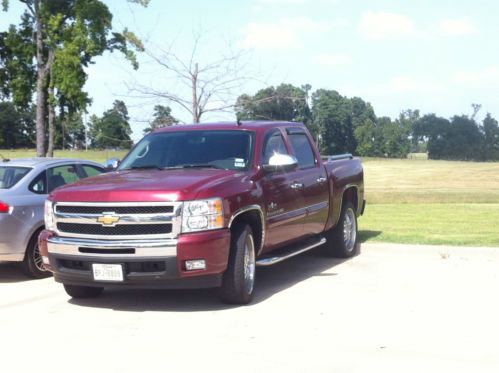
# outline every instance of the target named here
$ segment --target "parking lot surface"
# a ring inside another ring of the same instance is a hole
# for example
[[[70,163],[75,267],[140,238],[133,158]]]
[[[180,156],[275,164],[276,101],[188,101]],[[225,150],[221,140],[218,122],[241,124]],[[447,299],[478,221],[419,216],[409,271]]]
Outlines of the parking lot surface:
[[[215,290],[164,291],[160,290],[108,290],[100,298],[88,300],[71,300],[53,279],[27,280],[12,264],[0,263],[1,372],[10,372],[270,372],[499,372],[499,248],[438,247],[383,244],[363,244],[361,255],[346,261],[324,258],[319,251],[311,252],[271,267],[258,269],[256,295],[252,305],[237,307],[220,304]]]

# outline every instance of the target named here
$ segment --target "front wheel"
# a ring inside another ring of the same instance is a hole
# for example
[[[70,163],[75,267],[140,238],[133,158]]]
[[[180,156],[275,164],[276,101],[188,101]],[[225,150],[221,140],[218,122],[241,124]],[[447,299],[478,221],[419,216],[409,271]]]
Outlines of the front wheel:
[[[222,285],[220,289],[220,294],[223,301],[233,304],[247,304],[252,300],[255,280],[256,264],[255,244],[251,227],[247,225],[241,225],[234,228],[231,235],[231,246],[228,267],[223,276]]]
[[[354,206],[351,202],[346,202],[342,208],[340,217],[337,225],[326,234],[327,242],[324,248],[326,253],[330,256],[340,258],[348,258],[358,254],[358,232],[357,219]]]
[[[97,297],[102,294],[104,288],[100,287],[92,287],[82,286],[70,285],[64,284],[64,288],[67,294],[73,298],[92,298]]]

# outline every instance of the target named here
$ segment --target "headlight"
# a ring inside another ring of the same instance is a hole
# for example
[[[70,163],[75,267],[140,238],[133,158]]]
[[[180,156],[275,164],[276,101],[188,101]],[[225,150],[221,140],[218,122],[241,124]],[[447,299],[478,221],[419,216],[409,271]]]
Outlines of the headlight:
[[[45,229],[52,231],[55,231],[54,211],[53,210],[53,202],[49,200],[45,201],[44,215],[45,225]]]
[[[191,232],[224,228],[223,227],[223,214],[222,201],[219,197],[214,199],[190,201],[184,203],[182,218],[182,232]]]

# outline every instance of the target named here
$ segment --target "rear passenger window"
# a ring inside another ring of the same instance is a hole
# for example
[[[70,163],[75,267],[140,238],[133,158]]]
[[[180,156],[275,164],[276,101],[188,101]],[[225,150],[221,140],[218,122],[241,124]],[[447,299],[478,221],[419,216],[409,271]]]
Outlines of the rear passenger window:
[[[315,167],[316,165],[316,160],[312,149],[309,141],[305,133],[292,133],[288,135],[290,142],[295,154],[298,161],[298,165],[300,169]]]
[[[274,131],[268,135],[265,141],[263,149],[262,162],[264,165],[268,164],[271,156],[275,154],[288,154],[284,141],[283,137],[279,131]]]
[[[29,186],[29,190],[34,193],[39,194],[47,194],[47,184],[46,171],[44,171],[36,177],[31,183]]]

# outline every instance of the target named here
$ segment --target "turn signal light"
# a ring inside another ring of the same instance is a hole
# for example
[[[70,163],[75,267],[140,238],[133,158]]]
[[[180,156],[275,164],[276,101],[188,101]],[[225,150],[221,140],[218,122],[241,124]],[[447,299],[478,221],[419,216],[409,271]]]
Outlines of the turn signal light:
[[[7,203],[0,201],[0,213],[9,213],[10,207]]]

